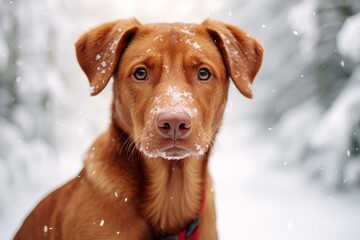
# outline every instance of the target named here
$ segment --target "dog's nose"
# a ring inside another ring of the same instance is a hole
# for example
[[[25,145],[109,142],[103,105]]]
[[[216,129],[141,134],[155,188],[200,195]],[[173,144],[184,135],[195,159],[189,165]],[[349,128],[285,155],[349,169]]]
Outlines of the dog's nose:
[[[163,136],[169,138],[175,139],[184,138],[190,133],[191,127],[191,117],[185,112],[163,112],[158,115],[157,122],[158,132]]]

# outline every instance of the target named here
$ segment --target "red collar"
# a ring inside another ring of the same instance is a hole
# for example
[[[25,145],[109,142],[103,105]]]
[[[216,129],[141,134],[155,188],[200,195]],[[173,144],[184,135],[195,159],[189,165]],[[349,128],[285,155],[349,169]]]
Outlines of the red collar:
[[[156,240],[197,240],[199,235],[199,231],[200,217],[199,217],[191,223],[190,224],[187,229],[182,230],[182,231],[177,234],[166,236],[161,236]],[[204,191],[200,210],[200,214],[202,213],[205,205],[205,191]]]
[[[177,234],[166,236],[162,236],[156,239],[159,240],[197,240],[198,238],[199,232],[199,228],[200,218],[198,218],[190,224],[188,228],[183,230]]]

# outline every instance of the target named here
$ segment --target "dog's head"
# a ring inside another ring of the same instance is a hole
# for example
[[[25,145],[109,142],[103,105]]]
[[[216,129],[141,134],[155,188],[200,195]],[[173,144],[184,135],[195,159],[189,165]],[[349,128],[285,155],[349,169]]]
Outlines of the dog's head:
[[[161,157],[167,159],[181,159],[191,156],[205,155],[219,128],[225,107],[230,77],[240,92],[248,98],[252,97],[251,85],[261,65],[263,49],[259,43],[242,30],[236,27],[212,20],[207,20],[200,25],[179,23],[169,24],[149,24],[143,25],[134,19],[108,23],[91,30],[83,35],[76,44],[76,51],[78,60],[89,80],[90,84],[91,95],[95,95],[102,91],[111,77],[114,77],[114,98],[113,113],[117,125],[131,136],[137,147],[146,157]]]

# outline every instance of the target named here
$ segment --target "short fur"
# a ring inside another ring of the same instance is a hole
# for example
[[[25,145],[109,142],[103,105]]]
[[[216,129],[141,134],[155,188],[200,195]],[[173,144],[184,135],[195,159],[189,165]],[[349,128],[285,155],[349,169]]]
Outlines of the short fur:
[[[169,24],[140,24],[136,19],[128,19],[104,24],[85,33],[76,43],[76,51],[79,63],[89,80],[92,96],[100,93],[111,77],[114,77],[112,112],[110,128],[96,140],[90,148],[85,159],[84,168],[78,176],[46,197],[39,204],[26,219],[15,237],[16,240],[34,239],[153,239],[162,235],[175,234],[185,228],[196,218],[200,216],[199,239],[217,239],[216,218],[212,182],[208,169],[209,156],[213,142],[221,124],[226,102],[230,76],[240,92],[248,98],[252,97],[251,85],[261,65],[263,50],[259,42],[237,27],[212,20],[207,20],[200,25],[179,23]],[[179,108],[191,116],[191,131],[187,137],[176,141],[188,154],[177,160],[168,160],[159,149],[163,148],[169,141],[158,133],[156,120],[160,111],[178,111]],[[148,70],[148,79],[141,81],[134,79],[134,71],[140,65]],[[211,79],[204,81],[198,80],[198,70],[204,66],[211,70]],[[201,210],[203,201],[205,207]]]

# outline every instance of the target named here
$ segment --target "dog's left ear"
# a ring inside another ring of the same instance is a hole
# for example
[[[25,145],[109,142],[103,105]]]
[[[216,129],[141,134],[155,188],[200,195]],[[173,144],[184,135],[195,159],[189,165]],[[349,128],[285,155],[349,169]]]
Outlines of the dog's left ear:
[[[208,19],[202,23],[205,27],[210,35],[214,40],[222,55],[228,72],[238,90],[245,96],[252,99],[252,83],[261,65],[263,56],[263,49],[259,42],[244,31],[234,26],[213,20]]]
[[[103,24],[83,34],[75,44],[78,62],[90,81],[90,92],[92,96],[96,95],[102,91],[114,73],[121,55],[130,40],[135,34],[141,24],[135,19],[127,19]]]

